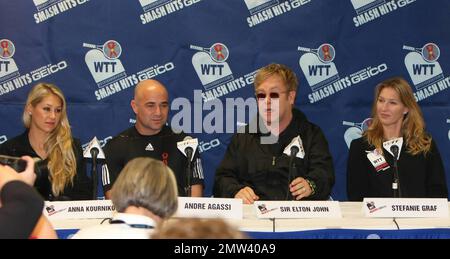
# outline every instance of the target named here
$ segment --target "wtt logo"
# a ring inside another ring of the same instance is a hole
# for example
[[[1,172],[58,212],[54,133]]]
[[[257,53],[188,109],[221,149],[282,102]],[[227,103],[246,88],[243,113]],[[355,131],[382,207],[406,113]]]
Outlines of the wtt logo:
[[[190,49],[196,50],[200,51],[193,55],[192,59],[192,63],[195,70],[205,90],[208,90],[217,86],[225,83],[234,79],[231,69],[226,61],[229,56],[229,51],[226,45],[219,43],[215,43],[209,48],[199,47],[201,46],[190,45]]]
[[[360,123],[353,122],[343,121],[343,125],[350,126],[345,132],[344,135],[344,139],[346,143],[348,148],[350,148],[350,145],[353,140],[362,137],[363,132],[368,129],[372,122],[372,118],[366,118]]]
[[[34,3],[38,11],[40,11],[60,2],[64,0],[33,0]]]
[[[146,12],[152,9],[161,5],[167,4],[165,3],[172,1],[170,0],[139,0],[140,3],[144,11],[145,12]]]
[[[275,5],[279,4],[279,1],[277,0],[244,0],[246,5],[248,9],[251,14],[254,14],[260,11],[268,8]]]
[[[365,12],[378,6],[386,3],[386,1],[384,0],[351,0],[351,2],[357,14],[360,14]]]
[[[112,83],[119,81],[119,80],[127,77],[125,70],[119,58],[122,52],[122,47],[117,41],[113,40],[109,40],[102,45],[98,45],[83,43],[83,47],[92,49],[88,51],[85,56],[85,61],[93,77],[99,88],[101,88]]]
[[[6,135],[2,135],[1,137],[0,135],[0,144],[2,144],[6,142],[8,140]],[[450,133],[449,131],[449,135],[450,137]]]
[[[0,40],[0,83],[11,80],[20,76],[20,74],[17,66],[13,58],[12,58],[15,53],[15,47],[12,41],[11,41],[7,39],[4,39]]]
[[[411,51],[406,55],[405,60],[405,65],[412,80],[417,90],[419,90],[435,82],[444,78],[442,69],[440,65],[437,61],[440,55],[440,49],[436,44],[432,43],[427,43],[421,48],[417,48],[404,45],[402,49]]]
[[[334,47],[330,44],[324,43],[316,49],[312,49],[304,47],[298,47],[298,51],[307,52],[300,57],[299,64],[312,90],[312,91],[316,91],[327,85],[329,85],[336,81],[340,78],[337,70],[335,65],[332,61],[334,60],[335,56],[335,51]]]

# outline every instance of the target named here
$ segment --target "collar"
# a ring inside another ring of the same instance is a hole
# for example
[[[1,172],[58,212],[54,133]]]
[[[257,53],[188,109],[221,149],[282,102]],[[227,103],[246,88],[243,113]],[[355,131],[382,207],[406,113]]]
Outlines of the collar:
[[[168,135],[172,133],[172,131],[170,127],[166,125],[163,125],[162,129],[156,134],[152,135],[144,135],[140,134],[136,127],[132,125],[131,132],[130,136],[141,138],[151,137],[155,137]]]
[[[156,224],[152,219],[146,216],[136,214],[124,213],[117,213],[112,219],[109,224],[125,224],[133,228],[145,228],[149,229],[150,228],[154,228]]]

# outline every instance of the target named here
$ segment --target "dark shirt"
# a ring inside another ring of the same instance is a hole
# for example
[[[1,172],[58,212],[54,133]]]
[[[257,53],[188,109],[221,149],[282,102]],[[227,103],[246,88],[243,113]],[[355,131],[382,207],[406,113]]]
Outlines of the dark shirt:
[[[248,125],[245,133],[237,133],[233,136],[222,161],[216,171],[214,186],[214,197],[233,198],[239,190],[247,186],[251,187],[261,200],[281,200],[292,199],[288,190],[289,183],[298,176],[316,182],[316,193],[305,199],[328,199],[334,182],[334,170],[332,158],[329,151],[327,142],[320,128],[307,120],[305,115],[298,110],[293,109],[293,118],[288,126],[279,136],[278,142],[274,144],[261,144],[262,133],[249,133]],[[282,152],[297,135],[301,137],[305,153],[304,158],[294,157],[295,168],[289,182],[289,156]]]
[[[69,182],[66,186],[61,194],[57,197],[52,194],[51,185],[48,168],[46,166],[48,159],[36,163],[36,168],[38,171],[37,177],[34,186],[43,197],[46,200],[52,201],[57,200],[87,200],[92,198],[92,181],[87,177],[86,170],[86,162],[84,161],[82,148],[79,140],[75,139],[73,141],[73,148],[76,160],[77,168],[77,172],[74,178],[73,187]],[[25,131],[24,133],[4,143],[0,146],[0,154],[18,157],[24,156],[26,155],[35,158],[39,158],[39,155],[35,152],[30,143],[28,136],[28,131]]]
[[[106,159],[106,166],[103,167],[102,178],[104,191],[110,190],[121,171],[130,160],[139,157],[148,157],[163,161],[172,169],[176,177],[178,188],[179,196],[186,196],[185,188],[187,185],[187,158],[177,147],[177,142],[185,140],[186,134],[182,133],[177,134],[172,131],[170,127],[164,126],[160,132],[154,135],[146,136],[140,134],[134,125],[109,141],[104,148]],[[191,164],[192,166],[191,185],[203,184],[203,171],[199,154],[197,149],[194,154],[194,158]]]
[[[41,196],[32,188],[23,182],[19,181],[11,181],[4,185],[0,192],[0,198],[2,206],[0,208],[0,239],[24,239],[29,237],[42,214],[44,202]]]
[[[448,194],[443,164],[436,143],[432,140],[430,152],[425,155],[422,152],[414,156],[407,152],[407,148],[404,142],[401,148],[397,167],[400,181],[400,185],[401,197],[408,198],[447,198]],[[367,157],[367,151],[372,151],[376,148],[369,145],[363,137],[352,141],[350,148],[347,166],[347,192],[349,201],[362,201],[364,197],[393,197],[392,183],[394,170],[393,163],[393,157],[388,151],[383,148],[384,159],[391,166],[387,169],[377,171]]]

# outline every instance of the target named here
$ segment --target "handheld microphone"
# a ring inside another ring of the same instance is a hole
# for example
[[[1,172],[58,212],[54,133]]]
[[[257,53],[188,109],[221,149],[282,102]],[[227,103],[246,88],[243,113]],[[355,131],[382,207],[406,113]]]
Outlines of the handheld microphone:
[[[177,142],[177,147],[187,158],[186,175],[186,179],[185,188],[186,194],[189,198],[191,195],[191,182],[192,170],[192,166],[191,164],[196,150],[198,146],[198,139],[194,139],[190,136],[186,136],[183,141]]]
[[[399,180],[397,157],[398,159],[399,147],[395,144],[390,146],[390,151],[392,152],[394,160],[394,166],[393,164],[394,169],[392,185],[393,195],[394,198],[399,198],[401,197],[400,186],[400,178]]]

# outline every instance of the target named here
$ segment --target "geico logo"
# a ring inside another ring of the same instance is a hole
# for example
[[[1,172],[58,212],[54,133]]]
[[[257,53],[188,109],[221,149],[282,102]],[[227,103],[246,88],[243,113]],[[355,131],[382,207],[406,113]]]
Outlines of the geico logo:
[[[183,2],[185,6],[189,6],[199,2],[202,0],[184,0]]]
[[[311,2],[311,0],[291,0],[291,4],[293,8],[297,8],[300,7],[300,6],[305,4]]]
[[[397,3],[397,4],[399,7],[403,7],[407,5],[416,1],[417,0],[399,0]]]
[[[32,77],[32,79],[35,81],[39,80],[50,75],[66,68],[67,68],[68,65],[67,65],[66,61],[62,61],[54,65],[49,65],[49,66],[38,69],[32,72],[31,71]]]
[[[353,84],[358,83],[369,78],[387,70],[387,65],[384,63],[376,67],[373,67],[355,75],[351,77],[351,81]]]
[[[1,61],[0,59],[0,72],[5,71],[3,72],[7,72],[9,71],[9,67],[10,61]]]
[[[139,81],[150,79],[160,74],[173,70],[175,67],[173,63],[171,62],[168,63],[162,66],[157,65],[152,68],[150,68],[144,72],[143,73],[139,73],[138,76]]]
[[[245,81],[247,85],[252,84],[253,84],[254,80],[256,74],[252,74],[254,75],[246,75],[245,77]]]
[[[212,141],[208,142],[200,142],[199,148],[199,152],[201,153],[209,150],[220,145],[220,140],[218,139],[213,139]]]

